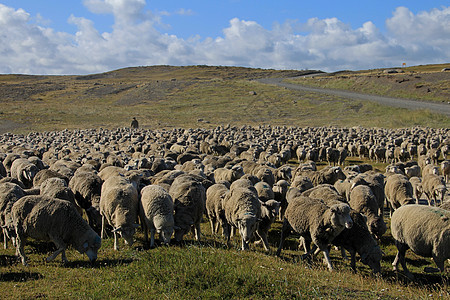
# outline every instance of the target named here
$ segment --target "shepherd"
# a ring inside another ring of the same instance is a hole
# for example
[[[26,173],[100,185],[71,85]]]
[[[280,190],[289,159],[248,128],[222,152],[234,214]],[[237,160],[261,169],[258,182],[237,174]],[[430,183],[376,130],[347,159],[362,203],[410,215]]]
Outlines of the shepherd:
[[[133,119],[131,123],[131,128],[136,129],[138,129],[139,128],[139,124],[135,117],[133,117]]]

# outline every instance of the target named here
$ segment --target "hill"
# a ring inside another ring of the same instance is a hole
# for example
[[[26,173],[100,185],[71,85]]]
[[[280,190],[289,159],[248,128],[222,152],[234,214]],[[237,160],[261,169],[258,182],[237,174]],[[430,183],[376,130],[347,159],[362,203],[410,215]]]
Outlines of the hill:
[[[449,126],[450,122],[447,117],[441,116],[425,111],[417,111],[405,113],[406,109],[394,109],[371,103],[313,93],[287,90],[283,88],[257,83],[255,79],[272,77],[281,78],[290,78],[305,75],[323,73],[319,71],[274,70],[233,67],[195,66],[180,67],[167,66],[153,66],[122,69],[104,73],[80,76],[0,75],[0,133],[9,132],[23,133],[34,131],[86,128],[114,128],[128,126],[132,118],[136,116],[143,128],[194,127],[210,127],[229,123],[235,125],[249,124],[254,125],[264,124],[306,126],[320,126],[325,125],[348,126],[362,125],[368,127],[405,127],[417,125],[436,127]],[[336,78],[350,75],[346,72],[340,75],[332,74],[306,79],[311,84],[321,84],[328,78]],[[358,86],[370,86],[377,80],[376,76],[366,75],[363,83],[357,82]],[[448,80],[443,83],[442,92],[447,93]],[[351,72],[352,76],[363,76],[364,72]]]

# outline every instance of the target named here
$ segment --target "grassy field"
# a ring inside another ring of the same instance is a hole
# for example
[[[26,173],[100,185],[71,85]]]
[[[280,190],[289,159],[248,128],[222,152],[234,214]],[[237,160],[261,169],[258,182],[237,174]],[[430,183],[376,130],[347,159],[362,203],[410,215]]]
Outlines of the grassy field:
[[[225,67],[207,67],[201,66],[181,67],[158,66],[154,67],[128,68],[101,74],[82,76],[44,76],[0,75],[0,133],[8,132],[25,133],[32,131],[46,131],[85,128],[113,128],[129,126],[132,117],[136,117],[143,128],[198,127],[209,128],[229,123],[233,125],[256,125],[265,124],[295,126],[321,126],[325,125],[377,127],[394,128],[415,126],[450,127],[450,121],[448,117],[426,111],[409,111],[404,109],[388,107],[369,102],[350,100],[321,94],[289,90],[259,83],[252,80],[264,77],[292,77],[309,72],[267,70]],[[310,79],[318,82],[323,79]]]
[[[417,99],[427,101],[447,102],[450,98],[450,71],[441,71],[445,68],[450,68],[450,64],[433,65],[417,66],[393,69],[380,69],[357,71],[356,72],[346,71],[339,72],[312,77],[308,77],[290,80],[288,81],[295,83],[317,87],[348,90],[363,93],[411,99]],[[385,70],[395,70],[399,73],[386,73]]]
[[[349,261],[342,260],[337,250],[332,250],[331,257],[336,269],[330,273],[323,264],[320,254],[311,266],[301,260],[302,251],[297,251],[297,236],[289,237],[279,259],[273,254],[278,245],[281,222],[277,221],[269,233],[272,252],[266,254],[260,245],[252,245],[249,252],[238,251],[240,243],[236,237],[228,248],[221,236],[212,236],[209,224],[206,219],[202,224],[202,241],[196,242],[190,234],[182,245],[147,249],[144,244],[142,232],[138,231],[136,243],[131,247],[124,245],[121,239],[121,251],[114,251],[112,238],[104,239],[97,263],[91,267],[86,257],[69,248],[67,255],[70,262],[67,266],[61,265],[60,258],[48,264],[42,261],[53,249],[52,244],[30,241],[26,248],[30,261],[30,267],[23,267],[16,259],[14,248],[0,249],[0,286],[2,298],[99,299],[199,299],[259,299],[263,298],[284,299],[294,298],[381,299],[411,299],[450,298],[448,270],[442,278],[439,274],[424,274],[423,267],[434,266],[432,261],[407,252],[407,263],[417,280],[410,282],[402,274],[393,272],[391,264],[396,253],[389,230],[381,239],[383,253],[382,278],[374,277],[367,267],[357,262],[358,273],[351,273]],[[450,127],[450,118],[424,111],[410,111],[319,94],[293,91],[257,83],[253,79],[265,77],[290,77],[304,74],[299,72],[203,66],[181,67],[158,66],[123,69],[102,74],[82,76],[42,76],[0,75],[0,133],[8,131],[17,133],[82,128],[112,128],[128,126],[132,117],[137,117],[143,128],[198,127],[209,128],[229,123],[233,125],[258,125],[263,124],[297,126],[356,126],[393,128],[417,126]],[[348,158],[349,163],[362,163],[357,158]],[[437,67],[424,67],[423,72],[434,71]],[[380,170],[384,170],[385,164],[373,165]],[[377,85],[368,88],[367,92],[377,89]]]

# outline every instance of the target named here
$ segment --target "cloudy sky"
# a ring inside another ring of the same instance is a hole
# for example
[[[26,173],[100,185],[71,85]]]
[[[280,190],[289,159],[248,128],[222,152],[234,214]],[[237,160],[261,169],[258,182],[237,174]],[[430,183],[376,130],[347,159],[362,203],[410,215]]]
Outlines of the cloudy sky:
[[[0,73],[49,74],[88,74],[108,71],[124,67],[154,65],[219,65],[282,69],[320,69],[326,71],[351,70],[410,65],[450,62],[450,8],[448,0],[425,1],[421,0],[398,1],[394,0],[332,0],[320,1],[282,0],[278,1],[254,0],[196,0],[184,1],[162,0],[38,0],[0,0]]]

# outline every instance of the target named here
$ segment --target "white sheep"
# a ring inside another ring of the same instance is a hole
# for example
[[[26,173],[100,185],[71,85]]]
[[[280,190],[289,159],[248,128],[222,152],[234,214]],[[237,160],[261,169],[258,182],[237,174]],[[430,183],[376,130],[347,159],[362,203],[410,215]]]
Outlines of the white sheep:
[[[122,176],[112,176],[103,183],[101,191],[100,206],[100,213],[102,216],[102,227],[101,234],[103,239],[106,233],[106,226],[109,225],[113,227],[114,241],[114,250],[118,250],[118,234],[124,238],[126,244],[133,245],[133,236],[138,225],[136,224],[138,216],[139,204],[137,184]]]
[[[276,217],[279,213],[281,203],[275,200],[271,199],[264,202],[260,200],[261,206],[261,220],[258,224],[258,227],[256,231],[257,235],[260,237],[260,241],[262,242],[264,247],[266,251],[270,251],[270,249],[267,236],[272,224],[275,220]]]
[[[23,189],[19,185],[9,182],[0,183],[0,224],[3,230],[4,240],[4,247],[6,250],[7,246],[8,239],[13,239],[15,235],[14,228],[12,223],[11,210],[14,203],[19,199],[26,195]]]
[[[101,239],[79,214],[76,210],[73,204],[67,201],[54,198],[49,198],[45,196],[25,196],[16,201],[13,206],[11,212],[17,239],[17,252],[24,265],[27,265],[27,258],[25,254],[24,248],[27,237],[44,241],[52,241],[58,249],[53,254],[46,258],[47,263],[54,259],[61,253],[63,263],[67,263],[67,259],[64,251],[69,244],[81,253],[85,253],[91,262],[96,261],[98,251],[101,246]]]
[[[444,178],[441,176],[433,174],[426,174],[422,179],[422,183],[421,185],[423,193],[426,195],[429,205],[431,205],[432,199],[435,207],[439,199],[440,204],[443,202],[447,190]]]
[[[352,228],[353,222],[349,214],[350,210],[349,204],[341,203],[334,204],[329,207],[319,200],[301,196],[291,200],[286,210],[281,233],[280,243],[276,254],[279,256],[285,240],[290,231],[294,231],[304,238],[306,250],[312,240],[314,244],[313,248],[308,251],[304,256],[309,257],[318,248],[323,252],[328,268],[331,272],[333,268],[330,260],[328,247],[334,238],[346,228]]]
[[[21,182],[22,182],[25,188],[31,188],[33,185],[33,179],[35,175],[39,172],[39,170],[35,164],[31,163],[28,159],[24,158],[18,158],[13,161],[11,167],[11,177],[15,178]]]
[[[242,251],[249,249],[248,243],[256,231],[258,224],[261,219],[261,205],[259,200],[255,191],[244,187],[235,187],[230,189],[230,191],[226,196],[224,201],[225,203],[225,215],[228,225],[225,234],[228,243],[229,243],[231,231],[231,226],[238,229],[241,236]]]
[[[394,271],[397,271],[399,262],[400,262],[407,276],[412,279],[413,276],[406,266],[405,255],[407,250],[410,249],[418,255],[425,257],[432,257],[434,262],[442,273],[444,270],[444,261],[450,258],[450,211],[434,207],[412,204],[400,207],[393,213],[391,221],[391,232],[398,250],[397,254],[393,263],[392,263]],[[433,272],[438,270],[432,268],[425,268],[424,272]]]
[[[387,228],[386,224],[383,219],[379,214],[379,207],[376,198],[371,189],[371,188],[365,185],[358,185],[352,189],[350,195],[350,199],[349,203],[351,208],[360,213],[364,215],[367,219],[366,221],[369,231],[378,239],[386,232]]]
[[[224,199],[226,195],[229,191],[228,187],[222,183],[216,183],[207,189],[206,194],[206,207],[207,215],[209,219],[211,226],[211,230],[212,234],[218,233],[219,226],[221,226],[223,235],[226,230],[225,228],[227,224],[225,216],[224,207]]]
[[[446,183],[450,182],[449,181],[450,173],[450,161],[448,160],[443,160],[440,165],[442,174],[444,177]]]
[[[386,178],[385,191],[386,199],[389,205],[390,209],[390,214],[392,217],[392,212],[396,209],[403,205],[408,204],[412,204],[416,202],[413,195],[413,188],[410,182],[406,176],[401,174],[394,174]]]
[[[231,183],[237,180],[244,175],[244,173],[243,168],[239,165],[234,165],[233,167],[229,168],[219,168],[215,170],[214,171],[214,178],[215,182],[226,181],[230,182]]]
[[[188,233],[191,229],[195,234],[195,239],[198,241],[201,235],[200,228],[200,224],[205,207],[206,197],[205,187],[191,175],[186,174],[186,175],[177,176],[170,187],[169,193],[174,202],[174,219],[176,228],[175,231],[175,238],[176,242],[181,242],[184,235]]]
[[[141,207],[141,213],[143,221],[142,225],[144,234],[145,241],[148,241],[148,235],[147,231],[150,230],[151,238],[150,243],[150,247],[154,247],[155,233],[158,233],[164,244],[169,244],[172,235],[174,230],[174,215],[173,217],[174,206],[173,201],[168,192],[163,188],[157,185],[150,185],[145,187],[141,191],[141,199],[140,203]]]

